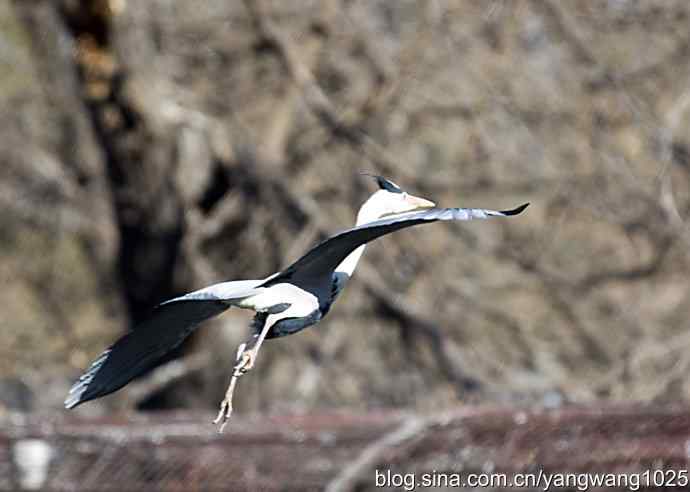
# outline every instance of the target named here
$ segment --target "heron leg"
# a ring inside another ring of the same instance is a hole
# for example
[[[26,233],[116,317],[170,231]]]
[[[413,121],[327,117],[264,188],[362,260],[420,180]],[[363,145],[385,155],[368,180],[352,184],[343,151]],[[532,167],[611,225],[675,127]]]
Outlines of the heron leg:
[[[235,387],[239,378],[253,368],[260,348],[268,332],[273,324],[267,321],[260,334],[255,334],[249,342],[241,344],[237,349],[236,363],[233,369],[233,374],[224,398],[220,405],[219,413],[213,423],[221,425],[218,433],[222,433],[233,411],[233,407],[232,403]]]

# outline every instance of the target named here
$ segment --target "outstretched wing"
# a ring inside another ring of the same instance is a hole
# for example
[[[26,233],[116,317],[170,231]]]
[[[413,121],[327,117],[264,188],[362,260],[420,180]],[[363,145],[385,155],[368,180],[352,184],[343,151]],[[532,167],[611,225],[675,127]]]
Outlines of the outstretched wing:
[[[156,307],[149,317],[132,331],[126,334],[99,356],[71,388],[65,403],[65,408],[72,408],[82,403],[111,393],[119,389],[135,378],[156,366],[166,354],[178,346],[200,323],[220,314],[229,308],[235,301],[243,299],[257,292],[256,287],[264,281],[254,280],[250,281],[227,282],[214,285],[165,302]]]
[[[288,280],[298,284],[302,282],[308,283],[325,275],[331,275],[337,266],[353,251],[358,247],[382,236],[401,229],[417,225],[443,220],[464,220],[486,219],[496,216],[510,216],[520,214],[530,203],[526,203],[512,210],[498,211],[483,209],[455,208],[432,208],[417,212],[411,212],[392,216],[365,224],[339,233],[327,239],[315,247],[281,273],[269,279],[264,285],[268,285]]]

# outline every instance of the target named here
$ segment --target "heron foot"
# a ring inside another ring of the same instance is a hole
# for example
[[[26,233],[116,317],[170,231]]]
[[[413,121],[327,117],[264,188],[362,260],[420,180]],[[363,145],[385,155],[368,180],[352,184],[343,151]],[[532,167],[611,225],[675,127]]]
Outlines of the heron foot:
[[[216,419],[213,420],[213,424],[220,425],[219,434],[222,434],[227,423],[231,415],[233,410],[232,403],[232,396],[229,398],[226,396],[223,400],[220,405],[220,409]]]
[[[217,425],[220,424],[219,433],[222,433],[233,411],[233,407],[232,403],[235,387],[239,378],[253,368],[256,358],[257,349],[245,350],[246,345],[242,344],[238,349],[237,360],[232,377],[224,398],[221,403],[217,417],[212,423]]]

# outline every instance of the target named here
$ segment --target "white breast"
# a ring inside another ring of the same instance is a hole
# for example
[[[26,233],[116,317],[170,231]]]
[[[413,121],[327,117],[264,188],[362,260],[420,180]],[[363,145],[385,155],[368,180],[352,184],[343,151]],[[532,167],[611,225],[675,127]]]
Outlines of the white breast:
[[[286,283],[279,283],[263,289],[257,294],[242,300],[237,306],[252,309],[258,312],[267,312],[272,308],[281,304],[290,304],[289,308],[281,314],[281,318],[288,317],[300,317],[307,316],[319,308],[318,299],[312,294],[292,284]]]

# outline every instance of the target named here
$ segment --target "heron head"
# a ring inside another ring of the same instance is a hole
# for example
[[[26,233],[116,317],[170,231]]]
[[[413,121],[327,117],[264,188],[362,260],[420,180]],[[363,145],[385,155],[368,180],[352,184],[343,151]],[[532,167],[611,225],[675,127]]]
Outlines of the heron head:
[[[393,182],[381,176],[370,176],[375,179],[379,188],[362,207],[358,216],[358,223],[368,222],[389,215],[397,214],[435,207],[435,203],[429,200],[409,194]]]

